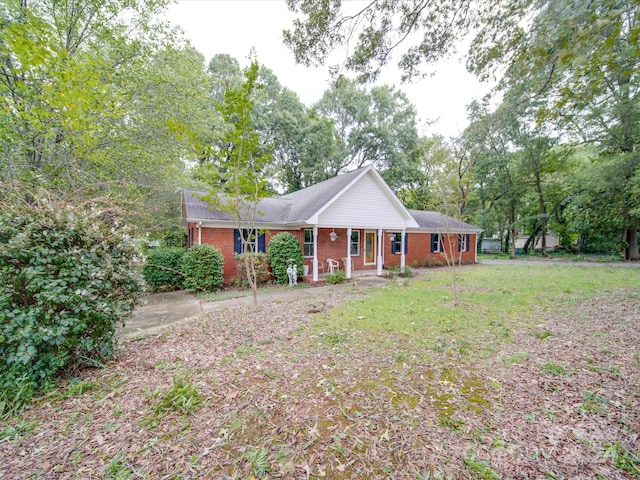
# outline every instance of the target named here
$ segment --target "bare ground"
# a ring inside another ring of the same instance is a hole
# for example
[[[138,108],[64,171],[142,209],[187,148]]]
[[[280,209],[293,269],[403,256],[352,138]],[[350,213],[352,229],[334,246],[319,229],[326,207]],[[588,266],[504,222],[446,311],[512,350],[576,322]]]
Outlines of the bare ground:
[[[585,302],[567,312],[541,316],[535,329],[524,326],[486,356],[473,356],[429,349],[395,334],[372,340],[355,332],[337,331],[320,332],[309,325],[322,311],[363,292],[344,290],[328,292],[322,301],[306,299],[262,306],[257,313],[242,307],[215,312],[158,334],[124,344],[117,360],[103,368],[81,372],[81,380],[42,399],[19,417],[0,426],[0,478],[210,478],[397,478],[627,479],[640,477],[640,299],[622,291]]]

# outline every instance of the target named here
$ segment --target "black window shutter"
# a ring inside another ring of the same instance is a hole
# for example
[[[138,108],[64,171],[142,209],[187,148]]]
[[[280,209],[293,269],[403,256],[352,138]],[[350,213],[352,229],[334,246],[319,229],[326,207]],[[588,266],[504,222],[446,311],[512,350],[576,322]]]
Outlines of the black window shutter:
[[[261,233],[258,237],[258,252],[261,253],[265,253],[266,251],[266,237],[265,233]]]
[[[239,254],[243,253],[242,252],[242,241],[239,229],[234,229],[234,253]]]
[[[404,242],[404,253],[407,254],[408,252],[408,235],[409,234],[405,233]]]
[[[438,235],[436,234],[431,234],[431,253],[435,253],[437,251],[438,241]]]

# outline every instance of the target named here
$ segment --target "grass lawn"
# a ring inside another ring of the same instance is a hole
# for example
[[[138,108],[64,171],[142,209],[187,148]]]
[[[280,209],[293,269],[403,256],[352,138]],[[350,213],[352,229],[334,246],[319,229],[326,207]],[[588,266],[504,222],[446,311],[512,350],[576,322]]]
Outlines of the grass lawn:
[[[568,478],[611,479],[640,478],[640,268],[529,265],[469,266],[459,270],[457,303],[453,297],[448,269],[425,269],[412,281],[392,281],[384,288],[360,289],[355,284],[327,290],[324,297],[261,306],[259,310],[236,308],[210,314],[152,336],[124,344],[117,359],[102,369],[81,371],[19,415],[0,424],[0,478],[226,478],[350,479],[355,478],[428,479]]]

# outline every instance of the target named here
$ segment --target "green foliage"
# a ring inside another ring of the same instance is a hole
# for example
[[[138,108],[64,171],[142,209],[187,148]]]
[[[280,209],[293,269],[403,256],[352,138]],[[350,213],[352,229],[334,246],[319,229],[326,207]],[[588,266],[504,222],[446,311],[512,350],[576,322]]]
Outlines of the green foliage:
[[[281,232],[272,237],[267,248],[267,257],[274,277],[277,283],[288,283],[287,267],[292,264],[297,265],[298,274],[301,275],[303,267],[303,257],[300,242],[295,236],[288,232]]]
[[[260,448],[254,447],[247,448],[243,455],[246,460],[250,465],[252,474],[257,476],[262,477],[272,470],[269,460],[269,449],[264,447]]]
[[[325,279],[326,284],[339,284],[344,282],[345,280],[345,272],[339,270],[332,274],[328,274]]]
[[[154,291],[173,290],[179,289],[183,287],[184,281],[181,269],[183,260],[186,250],[182,248],[158,248],[150,251],[147,257],[145,266],[143,268],[143,275],[146,282]]]
[[[28,399],[38,388],[48,386],[62,369],[73,365],[86,364],[94,365],[101,360],[112,357],[115,327],[131,314],[138,298],[143,294],[143,283],[136,267],[139,255],[131,239],[113,218],[113,212],[104,213],[99,210],[42,202],[36,205],[7,211],[0,216],[0,372],[0,399],[1,409],[7,412],[15,405]]]
[[[161,418],[171,411],[175,411],[185,415],[192,414],[198,409],[201,404],[201,398],[197,388],[195,385],[187,383],[184,379],[174,378],[173,383],[173,387],[165,393],[159,401],[152,406],[152,411],[157,418]]]
[[[404,272],[402,272],[400,266],[392,266],[387,269],[387,272],[385,272],[385,276],[392,278],[398,278],[396,277],[406,278],[410,278],[416,275],[415,274],[412,268],[406,265]]]
[[[184,44],[167,23],[156,21],[168,4],[165,0],[106,0],[97,2],[17,1],[2,2],[0,29],[0,54],[3,66],[0,72],[0,177],[3,191],[29,202],[29,190],[44,188],[58,197],[80,201],[104,195],[125,209],[122,215],[132,219],[145,231],[168,226],[167,217],[175,214],[175,190],[185,173],[184,158],[194,158],[196,132],[207,131],[206,121],[211,113],[202,106],[208,95],[203,56]]]
[[[606,448],[604,456],[612,458],[617,468],[627,473],[634,478],[640,478],[640,452],[636,452],[630,451],[621,441],[617,441],[612,444],[605,444]]]
[[[464,461],[466,466],[476,477],[480,479],[491,480],[498,480],[501,478],[496,471],[492,468],[488,462],[476,459],[473,454],[464,457]]]
[[[173,247],[186,248],[188,241],[188,234],[184,228],[173,228],[163,232],[162,238],[163,246],[168,247]]]
[[[198,245],[188,250],[184,255],[181,268],[184,276],[184,285],[186,288],[204,291],[209,291],[218,290],[221,286],[223,282],[223,277],[224,259],[222,253],[215,247],[208,245]]]
[[[249,283],[246,277],[245,257],[248,260],[255,273],[255,279],[256,285],[263,285],[269,282],[272,277],[269,269],[269,265],[266,254],[262,253],[248,253],[244,254],[235,254],[234,259],[236,262],[236,280],[245,286]]]

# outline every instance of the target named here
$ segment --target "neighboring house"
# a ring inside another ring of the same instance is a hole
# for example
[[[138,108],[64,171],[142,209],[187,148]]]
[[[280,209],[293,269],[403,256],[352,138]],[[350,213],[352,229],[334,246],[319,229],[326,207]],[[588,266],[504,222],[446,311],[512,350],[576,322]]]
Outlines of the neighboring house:
[[[296,192],[275,198],[260,200],[255,226],[260,231],[253,246],[254,251],[265,252],[271,236],[283,231],[288,231],[298,238],[304,256],[305,270],[317,282],[320,274],[328,272],[336,264],[350,279],[352,270],[376,270],[377,275],[382,275],[383,268],[398,266],[404,269],[405,265],[425,265],[429,260],[445,262],[444,252],[457,256],[461,251],[463,263],[476,262],[477,235],[481,229],[439,213],[406,209],[373,167],[368,166],[333,178]],[[242,246],[238,227],[229,215],[214,208],[199,198],[204,193],[183,190],[183,223],[189,234],[189,245],[208,244],[219,248],[225,259],[224,274],[225,283],[232,281],[237,273],[233,253],[241,253]]]
[[[501,253],[502,249],[502,243],[500,239],[487,238],[483,238],[481,242],[481,246],[480,251],[483,253]]]
[[[549,251],[558,249],[560,245],[560,238],[553,234],[546,234],[546,247]],[[524,250],[526,243],[530,236],[517,236],[515,242],[515,248],[520,251]],[[537,236],[535,240],[535,244],[530,247],[532,250],[539,251],[542,249],[542,240],[541,236]]]

